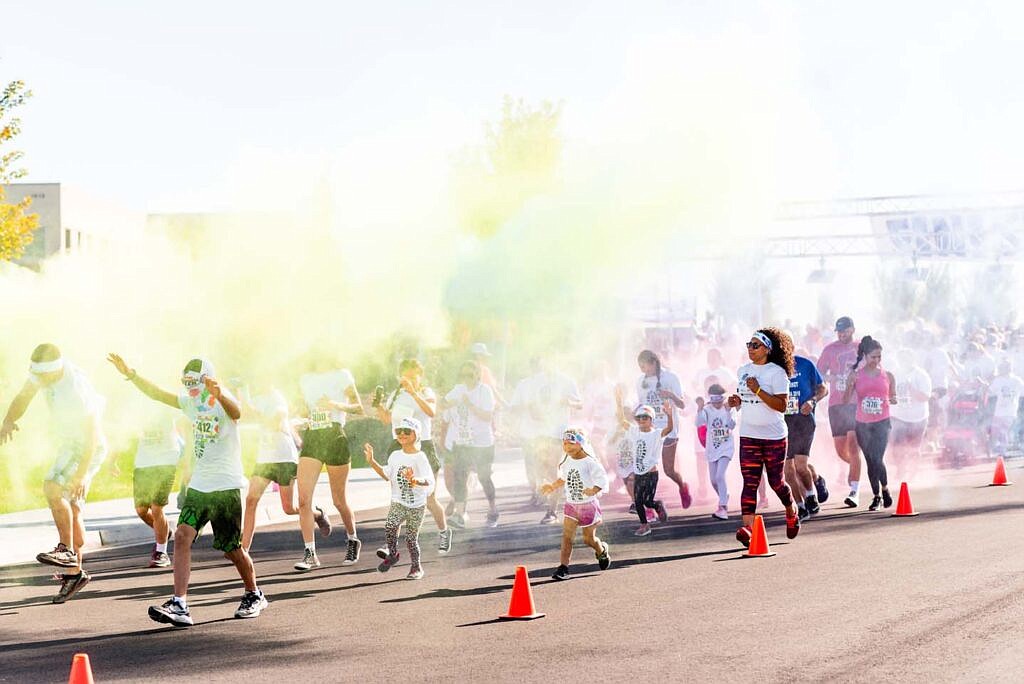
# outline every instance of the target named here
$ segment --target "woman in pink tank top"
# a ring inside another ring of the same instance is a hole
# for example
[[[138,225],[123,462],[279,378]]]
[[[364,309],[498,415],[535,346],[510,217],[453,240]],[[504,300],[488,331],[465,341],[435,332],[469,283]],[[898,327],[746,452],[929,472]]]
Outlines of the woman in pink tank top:
[[[884,461],[890,430],[890,404],[897,403],[894,394],[896,384],[893,375],[881,367],[881,344],[869,336],[865,336],[859,344],[856,362],[847,382],[846,400],[855,399],[856,407],[856,434],[858,445],[864,454],[873,495],[869,510],[877,510],[881,505],[888,509],[892,504],[892,498],[888,488],[887,473]]]

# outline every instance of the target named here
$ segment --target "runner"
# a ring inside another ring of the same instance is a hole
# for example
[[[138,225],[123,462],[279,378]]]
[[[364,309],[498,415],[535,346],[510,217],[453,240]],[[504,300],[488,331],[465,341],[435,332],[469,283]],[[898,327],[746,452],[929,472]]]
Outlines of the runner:
[[[593,549],[601,570],[607,570],[611,561],[608,545],[596,536],[597,528],[602,521],[601,509],[598,496],[608,488],[607,473],[597,457],[591,444],[582,431],[577,429],[565,430],[562,444],[565,455],[558,467],[559,477],[554,482],[542,485],[541,492],[551,496],[553,489],[564,487],[563,530],[560,548],[560,562],[553,575],[554,580],[566,580],[569,575],[568,567],[577,528],[582,528],[584,542]]]
[[[300,525],[305,546],[304,558],[293,566],[298,572],[307,572],[320,566],[314,539],[315,518],[312,505],[312,497],[321,471],[326,466],[333,502],[340,515],[347,534],[346,553],[342,566],[354,565],[360,558],[361,542],[357,536],[355,518],[346,498],[346,488],[351,462],[349,443],[344,428],[348,414],[365,415],[352,373],[346,369],[307,373],[300,377],[300,389],[307,408],[308,419],[301,435],[302,443],[297,471]]]
[[[495,407],[495,397],[490,387],[481,382],[479,365],[474,361],[466,361],[460,369],[459,383],[447,394],[442,403],[442,409],[453,409],[453,420],[448,428],[452,444],[451,466],[453,470],[452,496],[455,502],[453,515],[449,517],[448,523],[457,528],[465,528],[468,518],[466,511],[468,492],[468,480],[470,469],[474,467],[488,502],[489,510],[486,521],[488,527],[496,527],[499,516],[496,504],[496,494],[492,476],[492,471],[495,452],[492,418]]]
[[[846,401],[847,379],[857,354],[857,343],[854,339],[855,329],[853,321],[850,317],[845,316],[838,319],[835,326],[837,340],[829,344],[823,349],[818,361],[817,368],[829,385],[829,420],[835,448],[839,458],[848,465],[847,481],[850,491],[844,502],[851,508],[859,505],[859,488],[861,472],[861,461],[856,436],[856,405]]]
[[[998,456],[1006,456],[1007,449],[1011,442],[1012,429],[1017,419],[1020,400],[1024,393],[1024,381],[1013,373],[1013,363],[1008,357],[999,362],[997,375],[988,386],[988,401],[993,404],[990,429],[991,439],[990,446],[992,453]]]
[[[719,347],[710,347],[706,353],[706,366],[694,376],[693,387],[697,397],[703,397],[709,392],[709,388],[714,384],[723,385],[731,381],[735,376],[735,369],[730,370],[724,366],[724,358]],[[711,463],[706,452],[706,445],[695,432],[694,437],[694,451],[697,473],[697,486],[696,499],[698,503],[704,503],[708,499],[707,482],[714,483],[714,476],[709,470]]]
[[[378,418],[387,425],[394,425],[404,418],[414,418],[422,428],[416,433],[423,436],[420,440],[420,449],[426,456],[436,482],[441,466],[432,438],[433,430],[433,420],[437,411],[437,399],[434,391],[423,384],[424,368],[417,359],[403,359],[399,366],[399,377],[400,385],[382,405],[377,407]],[[452,530],[448,527],[444,510],[436,498],[437,490],[436,485],[429,493],[426,500],[426,507],[430,512],[439,531],[438,544],[438,553],[447,555],[452,549]],[[390,452],[398,451],[402,447],[394,431],[396,438],[390,448]]]
[[[706,405],[703,397],[698,397],[696,401],[698,409],[695,422],[699,435],[703,434],[704,454],[708,463],[709,476],[712,487],[719,497],[718,506],[712,516],[722,520],[728,520],[728,490],[726,478],[727,470],[735,451],[735,446],[732,433],[736,426],[732,409],[726,405],[725,389],[719,383],[712,383],[708,389],[708,401]]]
[[[160,606],[149,606],[149,617],[155,621],[181,627],[194,625],[187,602],[187,594],[191,569],[191,547],[205,525],[210,522],[214,531],[213,547],[221,551],[234,565],[245,586],[245,593],[235,614],[236,618],[256,618],[269,603],[258,587],[253,562],[241,545],[242,507],[240,489],[245,486],[241,460],[241,444],[237,424],[241,415],[238,403],[215,379],[213,366],[206,360],[194,358],[185,365],[182,380],[184,389],[179,396],[162,389],[142,377],[117,354],[109,354],[108,359],[121,374],[146,396],[166,405],[180,408],[193,424],[195,463],[174,536],[174,595]]]
[[[380,573],[386,572],[397,563],[400,557],[397,546],[397,538],[400,528],[404,525],[406,542],[410,555],[410,570],[406,578],[412,580],[421,579],[424,575],[420,561],[420,550],[418,537],[429,495],[435,486],[434,471],[427,456],[420,448],[419,434],[426,434],[418,420],[404,416],[393,430],[400,448],[391,452],[386,466],[382,467],[374,458],[373,447],[368,443],[364,444],[364,452],[368,465],[380,476],[391,483],[391,502],[385,525],[386,548],[377,549],[377,555],[382,561],[378,567]]]
[[[53,344],[45,343],[36,347],[31,356],[28,379],[10,404],[0,430],[0,445],[12,440],[18,428],[17,421],[24,415],[35,396],[42,390],[49,409],[53,433],[57,439],[57,458],[44,478],[43,489],[60,539],[54,550],[37,554],[37,560],[42,563],[72,570],[55,576],[61,583],[60,591],[52,598],[53,603],[64,603],[89,583],[90,577],[83,567],[82,549],[84,545],[85,529],[82,510],[92,479],[103,463],[107,450],[101,422],[105,401],[94,389],[82,371],[61,356],[60,350]]]
[[[794,373],[791,338],[775,328],[763,328],[756,331],[746,344],[750,361],[738,370],[738,392],[729,398],[729,407],[741,409],[740,436],[740,465],[744,483],[741,500],[743,526],[736,533],[737,540],[749,547],[752,524],[756,510],[757,492],[762,476],[762,470],[766,471],[769,484],[786,508],[787,537],[792,540],[799,533],[800,523],[798,512],[789,487],[784,481],[784,466],[787,449],[787,427],[784,416],[789,394],[789,379]]]
[[[251,544],[254,535],[256,512],[261,497],[271,482],[277,483],[283,513],[297,517],[301,511],[295,503],[295,482],[298,465],[298,446],[301,442],[290,419],[287,400],[279,390],[271,387],[268,391],[251,398],[247,388],[239,391],[244,410],[257,418],[260,428],[260,440],[255,465],[250,478],[243,519],[242,548],[251,555]],[[330,522],[323,510],[317,506],[314,519],[323,536],[329,536],[332,530]]]
[[[820,503],[827,501],[829,494],[824,478],[818,475],[808,460],[816,428],[815,410],[818,402],[828,394],[828,389],[813,362],[806,357],[793,355],[794,372],[790,379],[789,391],[785,414],[788,433],[788,442],[785,466],[785,477],[797,502],[801,520],[820,512]]]
[[[655,412],[654,427],[659,431],[666,426],[670,417],[675,426],[675,408],[681,410],[685,408],[681,385],[678,376],[670,370],[663,368],[660,359],[656,353],[650,350],[643,350],[638,356],[638,365],[643,374],[637,381],[638,404],[654,407]],[[677,471],[675,466],[678,435],[674,428],[664,440],[662,459],[666,475],[677,484],[682,508],[689,508],[692,502],[688,485]],[[662,407],[666,399],[669,403],[669,416]]]
[[[891,428],[889,405],[897,403],[894,393],[896,385],[893,375],[881,367],[882,346],[870,336],[865,336],[860,342],[855,363],[849,374],[846,385],[847,400],[853,396],[856,400],[856,434],[859,447],[864,454],[873,495],[869,510],[876,511],[881,503],[886,509],[892,505],[892,499],[888,489],[886,468],[883,461]]]
[[[892,454],[897,470],[897,480],[910,481],[916,473],[920,460],[921,450],[930,419],[930,400],[932,396],[932,383],[928,374],[917,362],[914,354],[911,350],[904,348],[898,354],[898,363],[899,381],[895,390],[897,404],[890,407],[890,413],[892,428],[890,439]]]
[[[539,488],[543,481],[543,475],[539,466],[544,450],[549,446],[543,432],[539,407],[534,403],[535,385],[541,373],[541,357],[532,357],[529,362],[530,374],[519,381],[514,389],[511,401],[511,406],[517,417],[518,431],[524,462],[524,468],[531,493],[530,506],[539,506],[545,504],[545,499],[539,493]]]
[[[655,409],[648,405],[641,405],[633,412],[635,424],[631,424],[619,406],[619,423],[627,429],[633,455],[634,481],[633,487],[635,510],[641,524],[634,532],[634,536],[646,536],[651,534],[651,529],[648,519],[648,508],[654,509],[660,522],[667,520],[667,513],[662,501],[655,499],[659,476],[658,464],[663,454],[663,443],[667,436],[672,433],[674,426],[673,413],[669,401],[665,400],[663,404],[663,412],[667,417],[667,424],[660,430],[654,427]]]
[[[178,431],[174,417],[165,414],[167,409],[162,408],[152,419],[148,427],[139,437],[135,454],[133,476],[133,496],[136,513],[154,532],[155,542],[148,566],[152,568],[170,567],[171,561],[167,553],[169,526],[164,512],[179,464],[184,461],[185,441]],[[183,467],[182,476],[186,474]]]

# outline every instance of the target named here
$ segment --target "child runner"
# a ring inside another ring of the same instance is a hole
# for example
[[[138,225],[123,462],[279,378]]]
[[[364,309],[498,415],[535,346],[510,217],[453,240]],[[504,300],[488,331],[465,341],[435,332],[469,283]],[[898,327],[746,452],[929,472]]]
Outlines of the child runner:
[[[84,544],[85,529],[82,508],[92,479],[101,466],[106,454],[106,442],[101,427],[101,417],[105,402],[96,392],[82,371],[62,357],[58,348],[52,344],[41,344],[32,352],[28,379],[11,403],[0,429],[0,445],[9,441],[18,429],[17,422],[24,414],[37,393],[42,390],[50,412],[53,431],[58,441],[56,459],[44,479],[43,488],[59,537],[58,545],[51,551],[38,554],[36,559],[42,563],[75,570],[55,575],[61,586],[52,603],[64,603],[85,586],[91,578],[83,568],[82,548]]]
[[[542,486],[540,491],[547,496],[564,485],[563,528],[560,551],[560,563],[553,575],[556,580],[568,579],[569,574],[568,565],[577,528],[582,528],[584,542],[593,549],[601,570],[607,570],[611,561],[608,545],[597,537],[596,532],[602,518],[600,505],[597,496],[608,488],[607,472],[597,458],[591,445],[581,430],[569,429],[564,432],[562,447],[565,454],[559,466],[559,478],[553,482]]]
[[[640,527],[634,532],[635,536],[646,536],[652,533],[647,516],[648,506],[656,511],[659,521],[663,522],[668,518],[663,502],[655,499],[658,480],[658,465],[662,455],[663,440],[673,431],[672,413],[668,400],[663,403],[663,411],[668,417],[666,426],[659,431],[654,428],[655,409],[648,405],[641,405],[634,411],[635,425],[630,423],[619,407],[619,420],[622,427],[627,428],[634,458],[634,497],[636,512],[641,523]]]
[[[177,468],[185,453],[185,441],[178,431],[173,417],[165,414],[166,407],[153,416],[148,427],[139,437],[135,454],[133,476],[133,493],[135,509],[140,519],[154,530],[155,543],[148,566],[152,568],[165,568],[172,564],[167,552],[169,526],[164,513],[173,484]]]
[[[732,409],[725,404],[725,389],[715,382],[708,389],[708,404],[701,396],[696,399],[698,409],[695,421],[696,427],[706,427],[705,454],[708,464],[708,473],[711,484],[719,499],[718,507],[712,516],[722,520],[728,520],[728,492],[726,480],[726,472],[734,454],[735,448],[732,432],[736,426]]]
[[[864,336],[859,345],[855,363],[847,378],[846,401],[856,398],[856,433],[858,445],[864,454],[873,495],[869,510],[876,511],[881,503],[887,509],[893,502],[889,492],[884,457],[891,428],[890,417],[890,404],[896,404],[895,392],[896,384],[893,375],[881,367],[882,346],[870,336]]]
[[[738,392],[730,397],[727,405],[741,410],[740,435],[740,464],[743,481],[741,504],[743,525],[736,533],[737,540],[749,547],[753,521],[757,505],[757,492],[762,476],[762,471],[766,471],[769,484],[786,508],[787,537],[792,539],[797,536],[800,526],[798,512],[789,487],[784,480],[784,465],[787,449],[787,427],[784,416],[789,394],[789,379],[793,372],[793,348],[791,339],[777,328],[762,328],[754,333],[746,345],[750,362],[738,370]]]
[[[242,472],[241,445],[237,423],[241,415],[237,401],[215,380],[212,364],[196,357],[186,364],[182,376],[183,392],[177,395],[162,389],[142,377],[117,354],[109,354],[108,359],[121,374],[145,395],[156,401],[180,408],[193,424],[195,462],[174,535],[174,595],[160,606],[149,606],[149,616],[155,621],[182,627],[194,625],[187,603],[187,595],[191,566],[191,547],[203,527],[210,522],[214,533],[213,547],[221,551],[235,565],[246,591],[235,614],[236,618],[256,618],[269,603],[258,587],[252,560],[241,544],[242,506],[240,490],[246,483]]]
[[[397,545],[398,532],[404,524],[406,544],[410,554],[410,569],[406,579],[417,580],[424,576],[420,560],[420,550],[418,537],[429,495],[435,486],[434,472],[427,457],[420,448],[419,435],[423,428],[417,419],[407,417],[400,420],[394,430],[395,436],[402,448],[389,454],[387,465],[383,467],[375,461],[373,448],[368,442],[364,446],[366,461],[377,474],[391,483],[391,502],[385,525],[386,548],[377,549],[377,556],[383,560],[377,568],[382,573],[386,572],[397,563],[400,557]]]
[[[670,419],[674,420],[675,409],[683,410],[685,407],[680,380],[675,373],[662,367],[661,361],[657,354],[650,350],[643,350],[637,357],[638,365],[643,374],[637,381],[638,404],[653,407],[656,413],[653,425],[661,431]],[[678,435],[674,430],[669,432],[664,440],[662,458],[664,464],[666,475],[678,485],[681,505],[685,509],[690,507],[692,500],[688,485],[676,469],[676,452],[678,444]]]

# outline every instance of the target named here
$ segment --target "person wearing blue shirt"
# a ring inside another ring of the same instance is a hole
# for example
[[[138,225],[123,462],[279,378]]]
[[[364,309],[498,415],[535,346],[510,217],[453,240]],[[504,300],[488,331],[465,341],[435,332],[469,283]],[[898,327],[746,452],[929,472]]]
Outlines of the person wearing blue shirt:
[[[819,512],[821,503],[825,502],[829,496],[825,480],[817,474],[808,461],[816,427],[815,410],[818,402],[828,394],[828,388],[814,363],[806,357],[794,356],[794,372],[790,379],[790,387],[785,414],[788,431],[788,442],[784,473],[797,501],[801,520]]]

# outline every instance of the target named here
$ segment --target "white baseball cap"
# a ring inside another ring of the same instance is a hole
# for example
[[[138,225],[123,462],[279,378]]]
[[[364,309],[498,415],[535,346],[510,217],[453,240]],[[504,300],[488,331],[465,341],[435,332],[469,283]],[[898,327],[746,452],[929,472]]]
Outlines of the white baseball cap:
[[[470,349],[470,354],[488,357],[493,356],[488,350],[486,344],[481,342],[477,342],[472,345]]]
[[[418,437],[422,429],[422,426],[420,422],[414,418],[409,417],[405,417],[400,420],[398,424],[394,426],[396,429],[403,428],[411,429]]]

